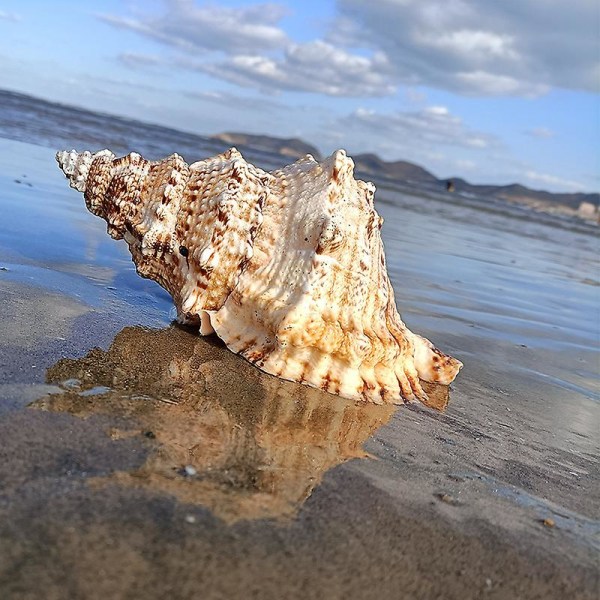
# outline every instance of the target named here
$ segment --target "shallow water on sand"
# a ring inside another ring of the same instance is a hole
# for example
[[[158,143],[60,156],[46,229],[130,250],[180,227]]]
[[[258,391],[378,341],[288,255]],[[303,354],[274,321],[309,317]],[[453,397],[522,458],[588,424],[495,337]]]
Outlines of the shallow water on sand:
[[[400,311],[407,325],[465,363],[443,414],[421,407],[364,407],[262,374],[216,343],[170,325],[173,314],[169,296],[156,284],[137,277],[124,243],[108,238],[103,222],[87,212],[80,194],[68,188],[49,148],[0,138],[0,435],[2,440],[0,478],[0,539],[9,540],[10,549],[0,542],[0,564],[11,564],[13,577],[28,589],[17,561],[29,555],[34,573],[45,572],[47,544],[57,548],[56,568],[77,560],[74,546],[102,547],[89,528],[116,526],[133,550],[138,542],[132,532],[111,521],[117,509],[131,520],[135,503],[142,537],[153,518],[165,531],[151,533],[159,541],[173,521],[198,528],[181,536],[210,535],[215,553],[242,553],[252,541],[256,569],[264,568],[276,538],[291,556],[318,543],[343,557],[349,539],[360,534],[363,546],[405,562],[418,543],[419,519],[492,545],[489,556],[480,548],[465,569],[464,586],[510,594],[512,583],[500,573],[514,551],[530,558],[553,546],[557,553],[572,556],[581,572],[568,562],[559,568],[544,554],[554,576],[529,574],[552,598],[568,589],[589,597],[598,532],[598,428],[600,424],[598,354],[600,282],[597,229],[591,226],[550,225],[524,219],[521,211],[476,210],[465,201],[384,188],[377,193],[389,271]],[[360,521],[375,501],[384,527],[417,519],[411,543],[386,537],[372,520]],[[29,518],[54,502],[59,515],[50,525]],[[260,529],[235,530],[239,542],[231,546],[231,523],[261,522]],[[68,547],[69,522],[82,523],[89,529]],[[311,519],[328,521],[319,534],[310,527]],[[440,589],[454,589],[443,576],[438,576]],[[40,537],[32,546],[22,541],[28,535]],[[286,522],[295,534],[280,533]]]

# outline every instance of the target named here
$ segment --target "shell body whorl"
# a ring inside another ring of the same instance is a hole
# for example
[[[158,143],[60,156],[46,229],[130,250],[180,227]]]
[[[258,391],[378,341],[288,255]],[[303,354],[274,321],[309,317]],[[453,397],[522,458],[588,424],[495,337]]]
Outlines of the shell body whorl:
[[[199,324],[201,333],[216,333],[230,349],[268,373],[346,397],[381,403],[398,403],[426,397],[418,379],[446,384],[453,380],[463,364],[442,353],[427,340],[408,331],[397,312],[392,287],[387,274],[380,230],[382,222],[373,205],[374,185],[353,179],[353,162],[341,149],[319,164],[310,156],[270,174],[246,162],[234,147],[220,155],[188,165],[178,154],[156,162],[147,161],[135,152],[118,159],[109,151],[91,153],[58,152],[59,165],[74,187],[83,192],[88,209],[105,220],[111,237],[126,239],[139,275],[158,281],[173,297],[180,321]]]

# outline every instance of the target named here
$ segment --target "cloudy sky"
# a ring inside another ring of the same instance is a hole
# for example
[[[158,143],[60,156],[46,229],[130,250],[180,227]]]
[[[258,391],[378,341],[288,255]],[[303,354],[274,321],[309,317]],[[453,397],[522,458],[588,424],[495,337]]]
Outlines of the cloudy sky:
[[[98,2],[31,0],[0,1],[0,86],[46,98],[207,134],[228,130],[301,137],[327,152],[342,146],[351,153],[376,152],[387,160],[404,159],[421,164],[440,177],[459,175],[477,183],[521,182],[531,187],[561,191],[600,190],[600,13],[595,0],[295,0],[267,3],[190,0],[105,0]]]

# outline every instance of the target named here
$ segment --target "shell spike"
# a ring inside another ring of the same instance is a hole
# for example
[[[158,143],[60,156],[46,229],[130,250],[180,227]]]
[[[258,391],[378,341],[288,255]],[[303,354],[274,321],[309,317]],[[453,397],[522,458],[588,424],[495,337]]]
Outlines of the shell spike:
[[[105,149],[95,153],[86,151],[79,153],[74,150],[57,152],[55,156],[60,168],[69,180],[70,186],[81,192],[86,192],[88,174],[92,164],[97,158],[102,156],[107,157],[112,160],[116,156],[110,151]]]
[[[83,193],[86,188],[86,182],[90,166],[93,161],[94,156],[89,152],[78,153],[74,150],[68,151],[57,152],[56,159],[62,171],[69,180],[70,186]]]
[[[232,147],[225,151],[222,156],[227,160],[233,160],[237,159],[239,160],[243,160],[243,156],[242,155],[237,148],[233,147]]]
[[[332,154],[328,160],[331,161],[331,179],[339,185],[343,186],[350,181],[354,184],[356,184],[354,177],[354,163],[351,158],[349,158],[344,149],[339,149]]]

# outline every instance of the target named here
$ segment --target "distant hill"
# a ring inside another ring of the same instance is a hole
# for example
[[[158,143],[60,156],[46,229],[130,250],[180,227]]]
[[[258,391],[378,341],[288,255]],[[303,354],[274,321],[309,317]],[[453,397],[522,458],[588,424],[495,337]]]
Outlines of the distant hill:
[[[512,184],[503,186],[477,185],[471,184],[458,178],[453,180],[457,191],[464,191],[478,194],[479,195],[492,195],[498,198],[513,202],[529,204],[533,202],[552,203],[567,206],[574,209],[578,209],[582,202],[590,203],[597,207],[600,205],[600,194],[596,193],[552,193],[547,191],[530,189],[520,184]]]
[[[577,210],[584,201],[598,207],[600,204],[600,193],[556,193],[540,190],[534,190],[520,184],[511,184],[503,186],[472,184],[461,178],[450,178],[456,192],[464,192],[486,197],[492,197],[511,202],[537,207],[545,203],[552,205],[560,205]],[[362,154],[353,156],[357,173],[370,176],[376,179],[384,177],[385,179],[436,185],[445,190],[447,179],[439,179],[425,169],[415,164],[404,161],[387,162],[372,154]]]
[[[459,177],[451,178],[456,192],[467,193],[485,197],[491,197],[506,201],[538,208],[563,206],[576,211],[583,202],[598,207],[600,204],[600,193],[557,193],[531,189],[517,183],[509,185],[479,185],[470,183]],[[427,185],[445,191],[447,179],[440,179],[419,165],[403,160],[387,162],[375,154],[357,154],[352,156],[357,174],[377,180],[385,180]],[[265,135],[254,135],[246,133],[235,133],[227,132],[214,135],[212,139],[235,145],[246,146],[279,154],[292,158],[301,158],[307,154],[312,154],[316,159],[320,159],[320,152],[313,146],[295,138],[278,138]]]
[[[489,197],[527,206],[540,210],[561,212],[561,207],[570,213],[576,211],[584,203],[590,204],[598,210],[600,199],[600,193],[556,193],[540,190],[534,190],[520,184],[512,184],[503,186],[472,184],[461,178],[451,178],[455,192],[474,194],[481,197]],[[385,161],[374,153],[352,155],[358,175],[381,181],[395,181],[416,184],[424,184],[429,188],[436,188],[446,190],[447,179],[439,179],[423,167],[407,161]],[[212,136],[212,139],[231,144],[255,148],[297,159],[309,153],[319,160],[321,154],[315,147],[299,139],[293,138],[289,139],[258,135],[227,132]]]
[[[307,154],[314,156],[317,160],[321,160],[321,154],[315,147],[301,140],[294,138],[277,138],[264,135],[258,135],[230,132],[223,132],[210,137],[210,139],[215,140],[234,145],[245,146],[278,154],[296,159],[302,158]]]
[[[432,183],[437,183],[438,179],[432,174],[422,167],[406,161],[399,161],[387,162],[383,160],[375,154],[360,154],[352,156],[355,165],[356,171],[364,174],[396,180]]]

